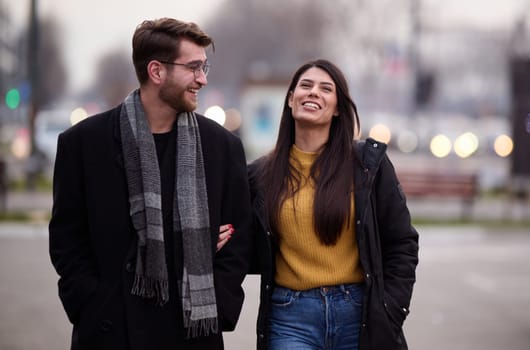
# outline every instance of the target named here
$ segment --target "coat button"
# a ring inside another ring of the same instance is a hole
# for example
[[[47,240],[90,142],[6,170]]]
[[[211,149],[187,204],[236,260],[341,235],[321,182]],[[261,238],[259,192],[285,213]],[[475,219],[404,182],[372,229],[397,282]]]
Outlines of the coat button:
[[[368,272],[366,275],[367,280],[368,278],[369,280],[371,276]]]
[[[266,235],[268,236],[272,236],[271,235],[270,231],[266,231]]]
[[[265,287],[266,290],[269,290],[270,289],[270,285],[268,283]]]
[[[263,339],[265,337],[263,333],[260,333],[259,336],[259,338]]]
[[[103,320],[100,325],[100,329],[105,332],[107,332],[111,330],[112,328],[112,322],[109,320]]]
[[[126,267],[126,271],[131,272],[133,272],[133,266],[132,262],[127,262],[125,269]]]
[[[378,146],[377,142],[376,144],[375,142],[373,145],[374,148],[377,148]]]

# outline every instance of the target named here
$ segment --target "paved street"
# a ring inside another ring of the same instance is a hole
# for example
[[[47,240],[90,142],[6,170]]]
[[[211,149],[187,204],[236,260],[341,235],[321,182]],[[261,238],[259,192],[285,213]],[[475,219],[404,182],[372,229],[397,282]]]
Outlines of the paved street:
[[[529,350],[530,343],[530,233],[523,229],[506,231],[470,227],[420,228],[421,238],[420,262],[411,315],[406,322],[406,331],[411,349],[450,350]],[[47,234],[45,225],[0,224],[0,350],[60,350],[68,348],[70,328],[58,299],[56,289],[56,276],[49,261],[47,250]],[[239,325],[235,332],[226,335],[226,349],[241,350],[253,349],[255,340],[254,331],[258,292],[258,279],[250,275],[245,282],[247,297]]]
[[[445,349],[457,350],[488,349],[530,350],[530,235],[530,230],[512,231],[449,228],[447,229],[424,230],[421,237],[420,264],[418,270],[418,281],[415,291],[411,314],[406,324],[406,331],[412,349],[440,350]]]

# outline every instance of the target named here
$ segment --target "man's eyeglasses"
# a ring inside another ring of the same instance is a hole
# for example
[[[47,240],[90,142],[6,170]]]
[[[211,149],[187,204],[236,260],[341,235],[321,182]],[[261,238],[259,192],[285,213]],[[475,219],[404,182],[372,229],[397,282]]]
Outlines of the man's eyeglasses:
[[[195,78],[199,78],[201,72],[206,76],[207,76],[210,68],[210,65],[207,60],[203,62],[199,61],[195,61],[187,63],[178,63],[159,60],[161,63],[165,64],[183,66],[188,69],[194,72]]]

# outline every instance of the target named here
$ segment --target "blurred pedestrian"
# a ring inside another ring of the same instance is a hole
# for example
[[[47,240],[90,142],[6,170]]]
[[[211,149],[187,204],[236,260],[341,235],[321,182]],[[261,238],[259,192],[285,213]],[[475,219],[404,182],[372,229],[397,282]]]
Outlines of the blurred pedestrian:
[[[195,24],[168,18],[144,21],[137,27],[132,40],[133,60],[140,87],[128,95],[123,103],[110,110],[82,121],[59,136],[53,183],[54,202],[49,229],[50,256],[59,277],[59,295],[69,320],[73,323],[72,349],[223,349],[222,332],[235,329],[243,301],[242,282],[247,271],[251,242],[249,234],[251,215],[245,157],[241,141],[217,124],[196,113],[199,90],[206,85],[209,65],[205,51],[214,45],[212,39]],[[228,222],[237,227],[238,233],[230,239],[233,228],[220,225]],[[224,249],[216,254],[219,232]]]
[[[249,178],[255,218],[257,249],[262,276],[258,325],[258,349],[362,349],[387,350],[408,348],[401,328],[409,310],[418,259],[418,234],[412,225],[404,196],[389,158],[385,154],[386,145],[371,139],[361,142],[354,142],[354,132],[360,128],[357,109],[350,95],[344,75],[334,64],[325,60],[316,60],[303,65],[294,74],[285,98],[277,141],[273,152],[249,165]]]
[[[7,199],[8,189],[7,168],[7,164],[2,155],[0,155],[0,214],[5,214],[7,210]]]

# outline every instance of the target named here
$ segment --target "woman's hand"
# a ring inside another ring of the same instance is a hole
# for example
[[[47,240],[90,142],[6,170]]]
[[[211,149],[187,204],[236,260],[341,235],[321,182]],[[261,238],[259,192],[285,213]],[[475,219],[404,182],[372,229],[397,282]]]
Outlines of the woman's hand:
[[[235,230],[232,225],[233,224],[228,224],[224,225],[221,225],[219,229],[219,235],[217,243],[217,247],[216,251],[219,251],[230,239]]]

